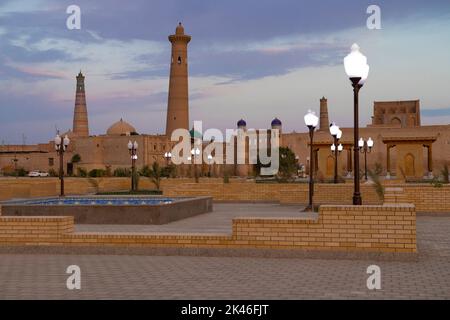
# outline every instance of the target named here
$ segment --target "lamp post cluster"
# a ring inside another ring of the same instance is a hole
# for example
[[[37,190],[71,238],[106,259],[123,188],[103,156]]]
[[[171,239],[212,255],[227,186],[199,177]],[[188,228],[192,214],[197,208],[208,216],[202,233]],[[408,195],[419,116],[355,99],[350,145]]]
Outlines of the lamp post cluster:
[[[342,132],[339,127],[333,122],[330,126],[330,134],[332,135],[333,139],[333,143],[331,146],[331,150],[334,155],[334,183],[337,184],[338,182],[338,158],[339,154],[343,151],[343,146],[339,142],[342,136]]]
[[[70,142],[70,140],[66,134],[64,138],[62,138],[58,133],[54,139],[55,147],[56,152],[59,156],[60,163],[59,168],[60,190],[60,196],[63,197],[65,196],[64,191],[64,168],[63,170],[64,164],[63,155],[66,151]]]
[[[164,157],[166,161],[166,165],[167,167],[170,163],[170,159],[171,161],[172,156],[171,152],[165,152]]]
[[[344,58],[344,65],[346,73],[350,80],[353,88],[354,114],[354,182],[353,205],[362,205],[362,200],[360,190],[359,163],[359,154],[361,149],[366,155],[371,149],[370,145],[373,146],[373,142],[370,138],[366,144],[363,140],[363,149],[355,147],[360,146],[359,129],[359,92],[367,79],[369,74],[369,66],[367,63],[367,58],[360,52],[360,48],[357,44],[353,44],[351,48],[351,53]],[[313,111],[309,110],[304,117],[305,123],[309,130],[310,142],[310,157],[309,180],[309,203],[306,210],[313,210],[314,179],[313,178],[314,169],[313,148],[313,143],[314,131],[318,124],[319,119]],[[341,144],[338,145],[339,140],[342,135],[342,131],[333,123],[330,127],[330,132],[334,139],[331,149],[336,154],[335,159],[335,165],[334,180],[337,184],[337,161],[338,153],[344,149]],[[366,180],[367,178],[367,161],[366,163]]]
[[[370,153],[374,144],[374,142],[369,136],[369,139],[367,140],[362,139],[364,138],[360,138],[358,145],[359,151],[362,153],[364,153],[365,169],[365,178],[366,182],[368,179],[367,172],[368,174],[367,167],[367,153]]]
[[[131,157],[132,170],[131,175],[131,191],[135,191],[137,190],[136,171],[136,160],[138,159],[137,152],[138,148],[138,144],[135,140],[134,143],[130,140],[128,143],[128,147],[129,153]]]

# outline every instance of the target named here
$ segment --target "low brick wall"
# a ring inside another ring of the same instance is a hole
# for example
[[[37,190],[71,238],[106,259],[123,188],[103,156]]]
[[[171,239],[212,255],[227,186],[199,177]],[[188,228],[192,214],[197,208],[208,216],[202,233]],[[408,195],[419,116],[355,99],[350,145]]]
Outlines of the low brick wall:
[[[43,245],[61,242],[63,241],[63,236],[72,233],[74,229],[74,222],[73,217],[8,217],[0,216],[0,243],[4,244],[25,245]]]
[[[321,206],[318,219],[288,218],[234,218],[231,235],[221,234],[168,234],[156,233],[140,234],[118,233],[73,233],[73,221],[71,217],[44,218],[38,217],[18,218],[0,217],[0,245],[41,245],[147,247],[211,248],[245,249],[249,248],[264,249],[290,249],[377,252],[416,253],[416,219],[414,205],[396,204],[380,206]]]
[[[199,183],[195,183],[193,179],[162,179],[161,186],[164,194],[168,196],[211,196],[217,201],[278,202],[284,204],[306,204],[308,200],[308,184],[281,184],[257,183],[243,179],[231,179],[230,183],[224,184],[222,179],[214,178],[201,178]],[[385,180],[386,187],[403,188],[407,202],[415,205],[418,212],[450,212],[450,185],[445,185],[439,188],[435,187],[430,184],[398,184],[397,181]],[[27,198],[53,196],[59,195],[59,180],[55,178],[0,178],[0,200],[8,200],[14,198]],[[66,194],[71,195],[78,195],[99,192],[128,190],[130,186],[130,178],[65,178]],[[314,202],[318,204],[352,204],[353,186],[351,182],[344,184],[315,184]],[[367,185],[363,183],[361,187],[362,196],[364,204],[379,204],[383,202],[376,193],[373,185]],[[139,183],[141,189],[155,189],[149,178],[141,177]]]
[[[395,186],[403,188],[404,193],[408,203],[413,203],[416,207],[417,212],[431,212],[436,213],[443,212],[450,213],[450,185],[444,185],[441,187],[435,187],[431,185],[417,184],[404,184]]]
[[[274,247],[338,250],[363,250],[381,252],[416,252],[416,219],[414,206],[405,204],[404,205],[366,206],[320,206],[319,220],[284,218],[280,219],[260,218],[242,218],[233,220],[233,233],[236,243],[243,245],[249,245],[257,247]]]
[[[278,202],[282,204],[304,204],[308,203],[309,188],[308,184],[290,184],[268,183],[259,183],[250,182],[246,183],[186,183],[178,185],[167,185],[163,187],[164,195],[169,196],[210,196],[217,201],[228,201],[233,202],[238,201],[261,202]],[[349,184],[315,184],[314,202],[317,204],[352,204],[353,189],[353,185]],[[381,204],[382,202],[371,185],[361,185],[361,191],[364,204]]]

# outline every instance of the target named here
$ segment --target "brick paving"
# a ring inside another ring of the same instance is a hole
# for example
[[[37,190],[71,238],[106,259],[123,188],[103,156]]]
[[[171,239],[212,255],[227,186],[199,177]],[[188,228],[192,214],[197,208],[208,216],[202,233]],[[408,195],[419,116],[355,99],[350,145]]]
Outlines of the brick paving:
[[[0,299],[203,299],[309,299],[313,298],[326,299],[409,299],[413,298],[426,299],[450,299],[450,217],[418,216],[417,221],[419,260],[415,262],[301,259],[202,257],[83,255],[0,255]],[[65,286],[67,276],[64,271],[71,264],[79,265],[82,273],[82,290],[69,291]],[[382,289],[378,291],[369,291],[366,286],[366,268],[371,264],[379,265],[382,273]]]

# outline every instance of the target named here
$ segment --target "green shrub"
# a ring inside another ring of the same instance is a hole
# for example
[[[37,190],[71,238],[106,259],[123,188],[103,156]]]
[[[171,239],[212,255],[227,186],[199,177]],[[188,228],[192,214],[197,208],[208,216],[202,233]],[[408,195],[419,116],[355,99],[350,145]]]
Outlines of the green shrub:
[[[91,169],[93,170],[89,171],[89,177],[102,177],[106,176],[106,170],[102,169]]]
[[[26,176],[28,172],[23,168],[18,168],[16,171],[16,175],[20,177],[24,177]]]
[[[58,174],[55,169],[52,168],[48,171],[49,175],[49,176],[53,177],[57,177],[58,175]]]
[[[114,171],[113,175],[116,177],[131,177],[131,169],[127,168],[116,168]]]
[[[441,188],[443,187],[443,183],[438,179],[440,178],[434,178],[433,180],[432,178],[431,185],[436,188]]]
[[[445,184],[449,184],[449,169],[447,164],[446,163],[443,167],[442,171],[441,169],[441,173],[443,176],[443,181]]]
[[[87,177],[87,170],[83,168],[79,167],[78,169],[77,167],[77,176],[82,177]]]
[[[71,159],[71,163],[77,163],[81,162],[81,156],[78,154],[74,154]]]
[[[223,183],[227,183],[226,184],[230,183],[229,175],[227,170],[225,170],[223,177]]]

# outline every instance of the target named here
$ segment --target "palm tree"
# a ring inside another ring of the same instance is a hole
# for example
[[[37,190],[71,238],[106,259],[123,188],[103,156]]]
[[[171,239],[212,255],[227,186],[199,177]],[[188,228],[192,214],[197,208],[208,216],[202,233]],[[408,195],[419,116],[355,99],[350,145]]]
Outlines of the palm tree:
[[[141,171],[141,175],[149,177],[150,179],[153,183],[158,191],[160,190],[161,179],[163,174],[163,168],[161,168],[157,162],[154,162],[151,167],[145,166]]]

